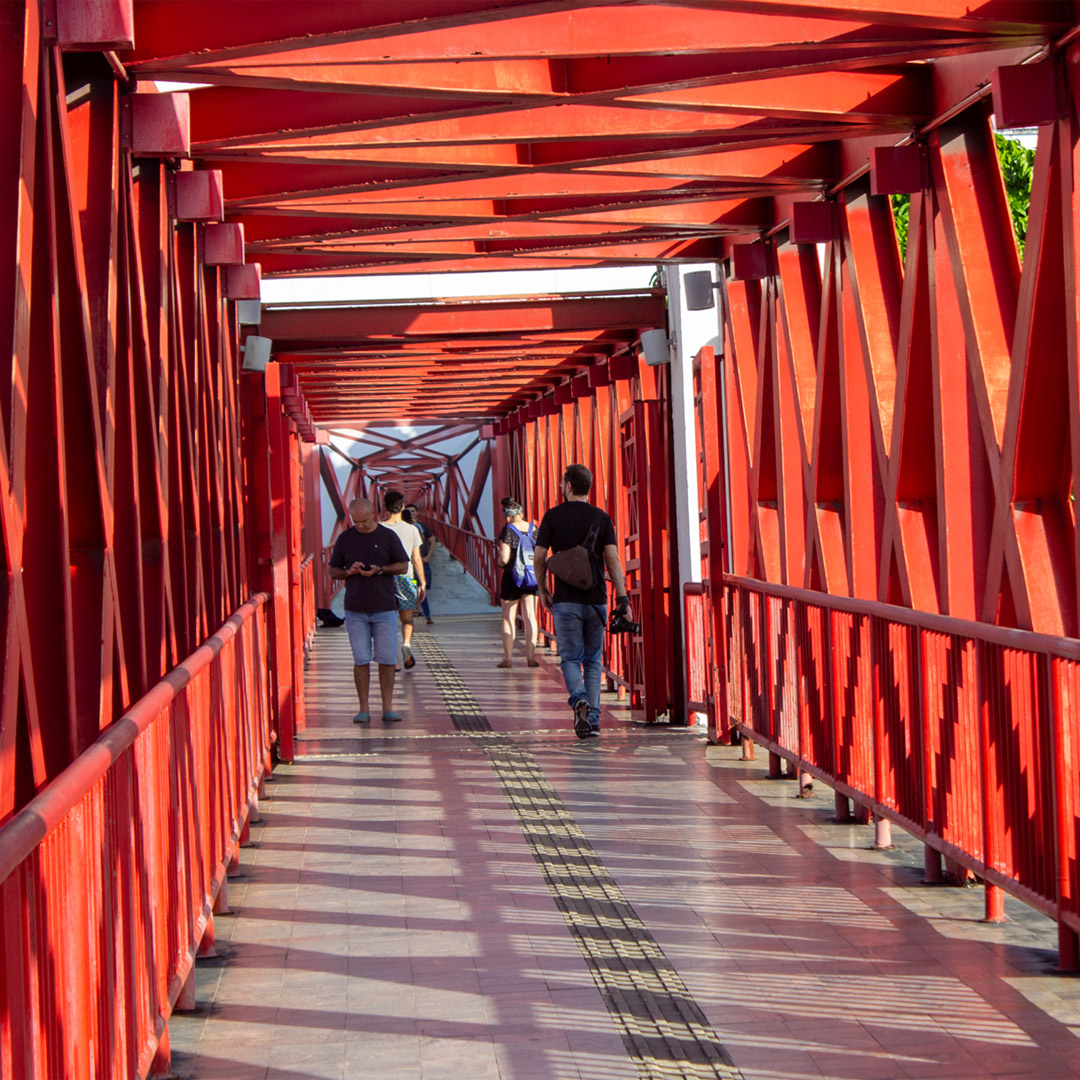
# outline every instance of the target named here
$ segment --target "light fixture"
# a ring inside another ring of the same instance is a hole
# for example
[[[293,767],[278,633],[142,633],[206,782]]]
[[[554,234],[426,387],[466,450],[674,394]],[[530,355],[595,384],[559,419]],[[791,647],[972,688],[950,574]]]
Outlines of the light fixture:
[[[693,311],[712,309],[715,305],[714,291],[720,286],[713,281],[709,270],[687,273],[683,279],[684,295],[687,309]]]
[[[241,347],[243,354],[242,368],[246,371],[263,372],[270,358],[273,339],[252,335],[247,337],[245,345]]]
[[[238,322],[242,325],[258,325],[261,320],[261,300],[239,300],[236,302]]]
[[[669,342],[666,332],[661,329],[651,329],[642,332],[640,340],[645,357],[647,366],[658,366],[668,363],[670,359]]]

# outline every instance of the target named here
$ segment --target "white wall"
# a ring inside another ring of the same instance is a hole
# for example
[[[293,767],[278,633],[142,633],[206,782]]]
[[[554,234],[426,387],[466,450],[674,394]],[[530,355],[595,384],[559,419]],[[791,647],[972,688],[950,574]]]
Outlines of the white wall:
[[[679,524],[678,537],[679,597],[684,583],[701,581],[701,557],[698,522],[699,510],[697,471],[696,419],[693,402],[693,358],[702,347],[712,346],[719,354],[722,348],[719,332],[719,305],[700,311],[691,311],[686,307],[683,280],[687,274],[697,271],[709,271],[715,282],[717,276],[715,264],[668,265],[665,269],[668,298],[669,337],[673,339],[671,372],[676,506]]]

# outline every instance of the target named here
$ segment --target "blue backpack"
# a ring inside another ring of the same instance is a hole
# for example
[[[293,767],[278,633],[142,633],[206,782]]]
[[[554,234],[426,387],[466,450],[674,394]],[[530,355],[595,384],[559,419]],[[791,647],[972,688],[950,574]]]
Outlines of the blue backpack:
[[[512,577],[515,584],[518,588],[537,588],[537,581],[533,561],[533,557],[535,549],[534,528],[530,523],[527,533],[523,534],[513,526],[519,533],[519,538],[512,567]]]

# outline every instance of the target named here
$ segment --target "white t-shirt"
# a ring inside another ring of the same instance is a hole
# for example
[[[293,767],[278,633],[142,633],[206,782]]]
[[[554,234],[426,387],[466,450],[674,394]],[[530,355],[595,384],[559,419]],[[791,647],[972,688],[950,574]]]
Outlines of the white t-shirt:
[[[405,550],[409,561],[409,569],[407,573],[416,581],[412,557],[414,551],[422,546],[423,541],[421,533],[416,527],[402,520],[397,522],[383,521],[382,525],[391,530],[397,535]]]

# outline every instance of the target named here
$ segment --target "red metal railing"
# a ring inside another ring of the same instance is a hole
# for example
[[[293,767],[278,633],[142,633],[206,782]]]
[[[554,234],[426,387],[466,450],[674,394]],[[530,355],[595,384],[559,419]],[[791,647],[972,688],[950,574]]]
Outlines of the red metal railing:
[[[319,572],[322,576],[323,582],[323,594],[328,605],[337,592],[345,585],[343,581],[330,578],[329,573],[329,562],[333,549],[333,545],[323,546],[320,552],[320,563]]]
[[[499,579],[501,572],[496,563],[496,544],[491,538],[458,527],[437,518],[424,516],[424,520],[434,532],[436,538],[462,566],[471,575],[490,593],[492,605],[498,604]]]
[[[193,1005],[193,961],[200,942],[212,941],[212,912],[255,802],[258,783],[269,766],[271,730],[267,684],[266,596],[261,593],[240,608],[222,628],[104,732],[99,739],[0,830],[0,1077],[7,1080],[29,1077],[141,1077],[168,1066],[167,1019],[182,992]]]
[[[683,585],[684,601],[684,621],[686,640],[686,710],[687,717],[696,712],[706,714],[709,719],[709,729],[713,730],[716,710],[715,693],[712,683],[712,643],[710,634],[711,624],[707,587],[700,583],[687,583]]]
[[[301,582],[303,622],[303,637],[305,652],[309,650],[315,634],[316,620],[315,556],[308,554],[301,563]]]
[[[895,821],[926,843],[928,874],[940,873],[940,854],[982,877],[987,884],[987,917],[1000,917],[1001,888],[1058,921],[1061,966],[1075,969],[1080,925],[1080,754],[1080,642],[733,577],[725,579],[728,716],[741,733],[886,820]],[[687,677],[692,688],[702,661],[700,636],[688,635]]]

